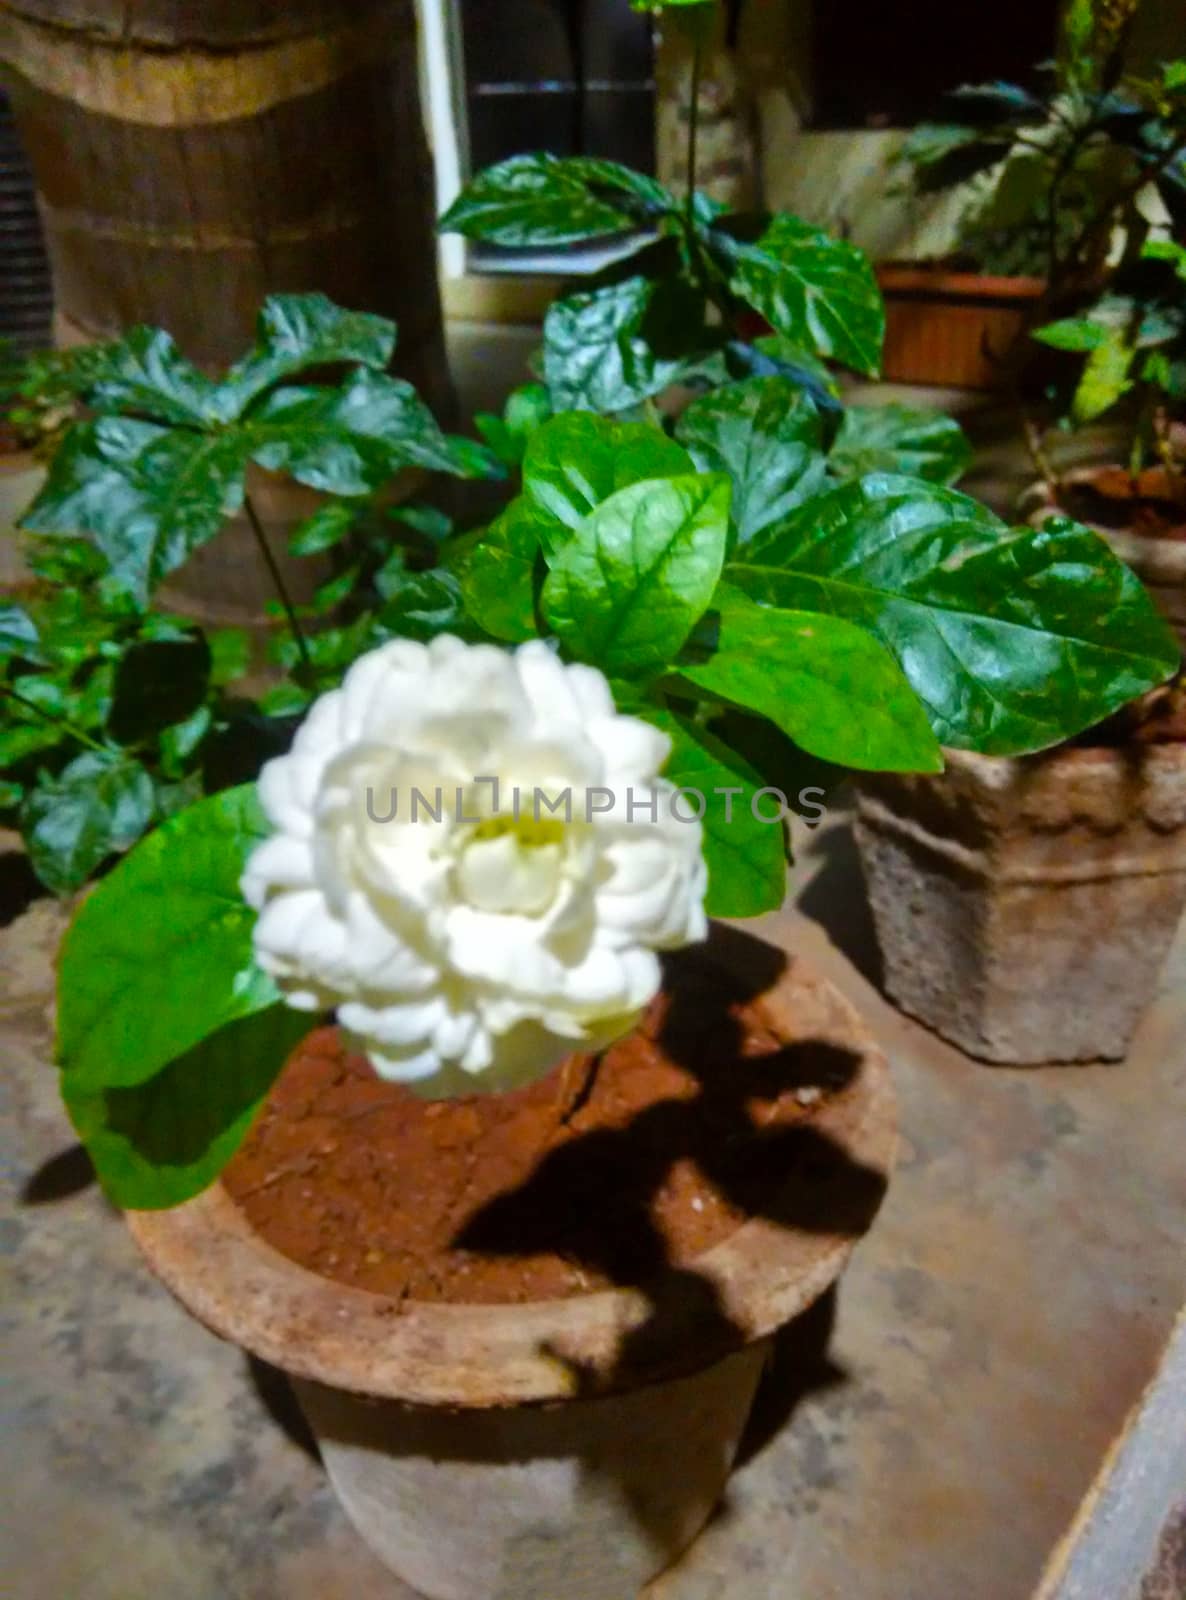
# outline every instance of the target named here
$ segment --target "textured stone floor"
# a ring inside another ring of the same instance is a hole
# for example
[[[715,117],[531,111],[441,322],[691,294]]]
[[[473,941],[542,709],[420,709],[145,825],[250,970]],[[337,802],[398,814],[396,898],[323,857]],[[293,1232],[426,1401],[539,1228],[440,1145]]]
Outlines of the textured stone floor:
[[[1181,941],[1129,1061],[1122,1065],[1016,1071],[977,1066],[892,1010],[868,979],[876,961],[850,838],[842,820],[803,842],[793,907],[765,926],[839,982],[869,1019],[891,1056],[901,1103],[902,1158],[882,1213],[837,1290],[783,1339],[725,1507],[692,1551],[648,1593],[663,1600],[1024,1600],[1153,1368],[1186,1288],[1186,1177],[1181,1134],[1186,1088],[1186,943]],[[3,1561],[12,1600],[406,1600],[412,1593],[378,1566],[345,1523],[293,1413],[284,1381],[196,1326],[141,1267],[119,1217],[102,1202],[59,1108],[48,1053],[49,962],[62,922],[55,905],[41,900],[0,934],[0,1046],[4,1060],[5,1425]]]

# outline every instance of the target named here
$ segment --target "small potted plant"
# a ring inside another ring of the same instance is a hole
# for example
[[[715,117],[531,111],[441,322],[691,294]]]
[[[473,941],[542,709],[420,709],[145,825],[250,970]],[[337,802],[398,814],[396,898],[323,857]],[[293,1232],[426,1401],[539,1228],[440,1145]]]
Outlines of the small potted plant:
[[[890,994],[905,1008],[974,1055],[1006,1063],[1122,1057],[1152,993],[1186,901],[1186,701],[1180,676],[1068,744],[1020,761],[951,751],[942,777],[862,780],[857,828]],[[1085,311],[1037,330],[1035,338],[1086,358],[1070,402],[1069,425],[1079,426],[1125,403],[1133,407],[1128,461],[1056,472],[1042,431],[1030,422],[1030,444],[1044,478],[1023,500],[1036,526],[1056,531],[1069,513],[1090,524],[1143,579],[1181,641],[1186,637],[1186,456],[1179,433],[1186,338],[1184,251],[1168,241],[1148,240],[1136,258],[1115,271],[1107,293]],[[1017,604],[1024,610],[1028,581],[1019,573]]]
[[[1056,471],[1045,448],[1037,453],[1043,476],[1022,502],[1037,522],[1067,512],[1096,529],[1143,580],[1186,642],[1186,248],[1167,240],[1147,240],[1137,258],[1118,267],[1105,293],[1079,317],[1063,319],[1036,330],[1034,337],[1048,345],[1082,355],[1083,364],[1062,426],[1075,428],[1116,412],[1127,416],[1131,428],[1125,460]]]
[[[960,87],[948,96],[940,119],[915,128],[897,158],[908,170],[913,191],[922,196],[960,188],[964,195],[957,257],[952,262],[884,263],[878,277],[887,300],[886,376],[891,379],[982,388],[1014,387],[1033,351],[1025,336],[1037,323],[1075,310],[1096,296],[1119,241],[1142,238],[1150,223],[1180,225],[1186,213],[1181,63],[1169,63],[1152,82],[1123,72],[1123,53],[1136,0],[1118,5],[1081,0],[1066,9],[1058,58],[1043,73],[1041,92],[1002,82]]]

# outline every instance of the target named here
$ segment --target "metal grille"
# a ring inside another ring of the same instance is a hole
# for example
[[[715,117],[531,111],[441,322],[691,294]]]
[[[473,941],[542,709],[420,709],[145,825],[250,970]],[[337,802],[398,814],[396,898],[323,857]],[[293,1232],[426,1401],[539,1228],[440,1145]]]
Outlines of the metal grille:
[[[33,177],[18,138],[7,97],[0,90],[0,337],[26,352],[49,344],[53,301],[50,270],[39,221]]]

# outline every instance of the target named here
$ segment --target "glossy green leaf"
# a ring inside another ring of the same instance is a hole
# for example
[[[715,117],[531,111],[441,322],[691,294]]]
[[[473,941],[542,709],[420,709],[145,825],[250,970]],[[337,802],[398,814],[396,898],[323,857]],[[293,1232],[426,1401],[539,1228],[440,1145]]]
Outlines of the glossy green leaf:
[[[822,425],[813,401],[784,377],[758,377],[717,389],[688,406],[677,427],[677,437],[702,470],[725,472],[733,482],[733,516],[742,546],[822,490],[826,481],[826,462],[822,450]]]
[[[972,453],[971,444],[957,421],[938,412],[892,404],[876,406],[851,406],[846,409],[842,426],[828,457],[830,472],[839,479],[861,477],[874,472],[903,473],[946,485],[954,484],[968,468]]]
[[[90,894],[67,933],[59,964],[58,1058],[74,1089],[96,1091],[139,1084],[153,1077],[223,1025],[262,1010],[279,1000],[274,984],[253,964],[252,933],[255,917],[238,890],[248,853],[270,832],[252,784],[219,793],[186,810],[150,834]]]
[[[458,442],[445,436],[410,384],[382,373],[359,368],[339,388],[309,387],[280,388],[267,396],[244,425],[253,459],[269,470],[285,471],[309,486],[341,495],[363,495],[378,487],[403,466],[412,465],[448,472],[459,471]]]
[[[122,655],[115,670],[113,703],[108,723],[111,734],[121,743],[131,745],[149,740],[173,724],[183,722],[201,708],[206,698],[211,668],[211,652],[204,636],[195,630],[176,639],[146,640],[132,644]]]
[[[213,713],[208,705],[201,704],[188,716],[172,723],[161,732],[160,739],[161,770],[166,777],[181,780],[187,766],[213,725]],[[191,798],[200,799],[200,792]]]
[[[427,641],[444,631],[464,636],[471,632],[459,579],[451,572],[440,567],[408,574],[389,596],[378,618],[380,625],[394,635]]]
[[[543,541],[549,549],[563,541],[563,530],[573,531],[594,508],[622,488],[645,479],[682,476],[692,472],[695,465],[690,454],[655,425],[616,421],[580,411],[556,416],[533,434],[523,461],[523,491],[540,521],[554,525]]]
[[[540,553],[540,523],[535,510],[525,496],[519,496],[494,522],[459,564],[458,575],[466,609],[475,622],[492,637],[509,642],[521,642],[535,636],[534,597],[535,566]]]
[[[467,185],[439,221],[440,230],[499,245],[513,247],[566,244],[621,232],[633,226],[629,212],[593,191],[580,164],[542,153],[514,156],[483,171]]]
[[[1096,535],[1064,518],[1033,528],[1010,530],[975,500],[922,480],[877,474],[838,487],[804,507],[748,550],[727,572],[729,580],[763,603],[845,617],[874,633],[896,658],[928,711],[932,727],[943,743],[996,755],[1038,750],[1074,735],[1170,675],[1178,660],[1176,644],[1139,582]]]
[[[703,302],[695,291],[678,283],[656,281],[640,274],[554,301],[544,319],[543,372],[555,410],[580,409],[612,414],[633,408],[691,374],[704,355]],[[674,321],[684,336],[676,343],[671,332]]]
[[[872,377],[879,374],[885,311],[869,259],[860,249],[790,215],[776,215],[757,242],[730,241],[727,251],[733,262],[732,290],[759,311],[777,331],[796,343]]]
[[[100,347],[103,357],[88,375],[86,394],[88,405],[96,412],[133,411],[157,421],[202,427],[222,418],[218,384],[200,372],[178,349],[171,335],[163,330],[139,325],[117,340]]]
[[[64,894],[79,888],[109,856],[125,851],[145,832],[153,818],[154,792],[150,775],[140,763],[118,753],[86,750],[54,777],[43,776],[26,797],[21,819],[22,833],[31,864],[40,880],[54,893]]]
[[[681,666],[681,678],[732,704],[767,717],[803,749],[823,760],[861,770],[938,771],[943,767],[939,746],[918,698],[891,654],[865,629],[839,616],[757,605],[745,595],[723,584],[713,604],[720,617],[717,649],[705,662]]]
[[[727,541],[730,488],[728,478],[716,474],[642,481],[617,492],[591,512],[552,559],[541,597],[545,618],[572,657],[596,664],[611,677],[634,678],[659,671],[678,651],[709,602],[721,571]]]
[[[160,1209],[180,1204],[211,1184],[242,1142],[285,1061],[316,1020],[279,1003],[224,1024],[148,1080],[131,1086],[96,1088],[85,1086],[73,1072],[62,1073],[63,1095],[72,1123],[91,1157],[107,1198],[125,1209]]]
[[[221,406],[226,421],[240,414],[260,394],[277,382],[312,367],[345,363],[381,370],[389,364],[396,342],[396,325],[385,317],[338,307],[322,293],[272,295],[264,301],[257,322],[257,346],[227,372]]]
[[[695,470],[691,456],[655,426],[618,422],[585,412],[569,412],[543,423],[530,437],[523,462],[523,493],[500,515],[463,560],[461,578],[466,607],[476,622],[493,637],[516,642],[536,636],[534,589],[537,557],[555,554],[594,508],[627,485],[647,479],[687,475]]]
[[[143,602],[159,581],[217,533],[227,517],[242,505],[244,472],[250,445],[236,429],[205,434],[117,416],[107,416],[74,426],[53,459],[45,485],[22,519],[22,526],[33,533],[89,534],[107,559],[112,574]]]
[[[249,666],[251,654],[251,642],[246,631],[240,628],[228,627],[210,631],[206,636],[211,652],[211,682],[218,686],[226,685],[245,675]]]
[[[777,909],[784,901],[786,885],[786,855],[784,829],[779,823],[759,821],[752,807],[753,796],[765,786],[763,777],[727,744],[686,717],[653,707],[644,707],[641,714],[671,737],[673,749],[662,774],[674,784],[704,797],[703,848],[708,871],[707,911],[710,916],[747,917]],[[681,807],[682,814],[691,815],[696,808],[691,796]],[[730,796],[717,790],[741,790]]]
[[[1032,331],[1031,337],[1053,348],[1075,352],[1087,352],[1095,349],[1107,337],[1106,328],[1087,317],[1076,317],[1057,320]]]
[[[1120,329],[1106,329],[1104,338],[1089,354],[1072,400],[1072,416],[1075,422],[1084,424],[1106,413],[1132,388],[1131,371],[1137,350]]]
[[[23,607],[10,603],[0,603],[0,660],[15,657],[33,661],[40,659],[39,636],[36,624]]]
[[[321,553],[340,544],[354,526],[361,512],[363,501],[329,500],[302,522],[290,539],[288,548],[291,555],[301,557]]]
[[[502,417],[487,413],[476,413],[474,424],[501,461],[512,466],[520,465],[531,434],[554,414],[549,391],[544,384],[534,381],[512,390],[505,402]]]

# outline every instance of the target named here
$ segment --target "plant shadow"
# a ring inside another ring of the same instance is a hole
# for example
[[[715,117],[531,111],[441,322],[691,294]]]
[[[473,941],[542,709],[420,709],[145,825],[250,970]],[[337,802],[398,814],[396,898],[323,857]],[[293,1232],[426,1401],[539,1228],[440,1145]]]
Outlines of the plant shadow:
[[[877,991],[883,991],[884,969],[855,837],[851,826],[836,826],[823,829],[814,837],[808,852],[811,858],[821,858],[817,870],[798,898],[798,909],[822,928],[832,942]]]
[[[787,1091],[836,1092],[851,1082],[861,1063],[860,1055],[821,1038],[777,1044],[756,1055],[739,1010],[771,988],[786,966],[786,956],[746,932],[718,925],[708,946],[680,952],[666,962],[665,987],[670,1003],[656,1041],[696,1085],[692,1093],[651,1103],[624,1125],[579,1131],[549,1151],[522,1185],[489,1201],[462,1223],[453,1244],[470,1252],[495,1256],[557,1254],[614,1285],[641,1290],[648,1306],[643,1320],[623,1337],[608,1372],[553,1349],[548,1353],[568,1367],[575,1395],[592,1401],[643,1381],[702,1369],[746,1345],[746,1331],[730,1315],[713,1280],[692,1262],[676,1260],[655,1218],[655,1201],[676,1164],[690,1162],[733,1209],[793,1231],[856,1238],[868,1228],[885,1192],[885,1174],[860,1162],[811,1120],[769,1124],[761,1113]],[[843,1378],[825,1355],[835,1309],[830,1296],[790,1324],[773,1343],[770,1366],[741,1449],[747,1460],[776,1434],[807,1390]],[[660,1544],[667,1532],[662,1525],[646,1526],[651,1502],[631,1486],[628,1465],[620,1480],[640,1524]],[[612,1455],[601,1468],[613,1471]]]
[[[30,1174],[21,1191],[20,1200],[23,1205],[36,1206],[62,1201],[84,1191],[96,1182],[96,1172],[92,1161],[83,1144],[76,1144],[66,1148],[45,1161],[36,1171]]]

